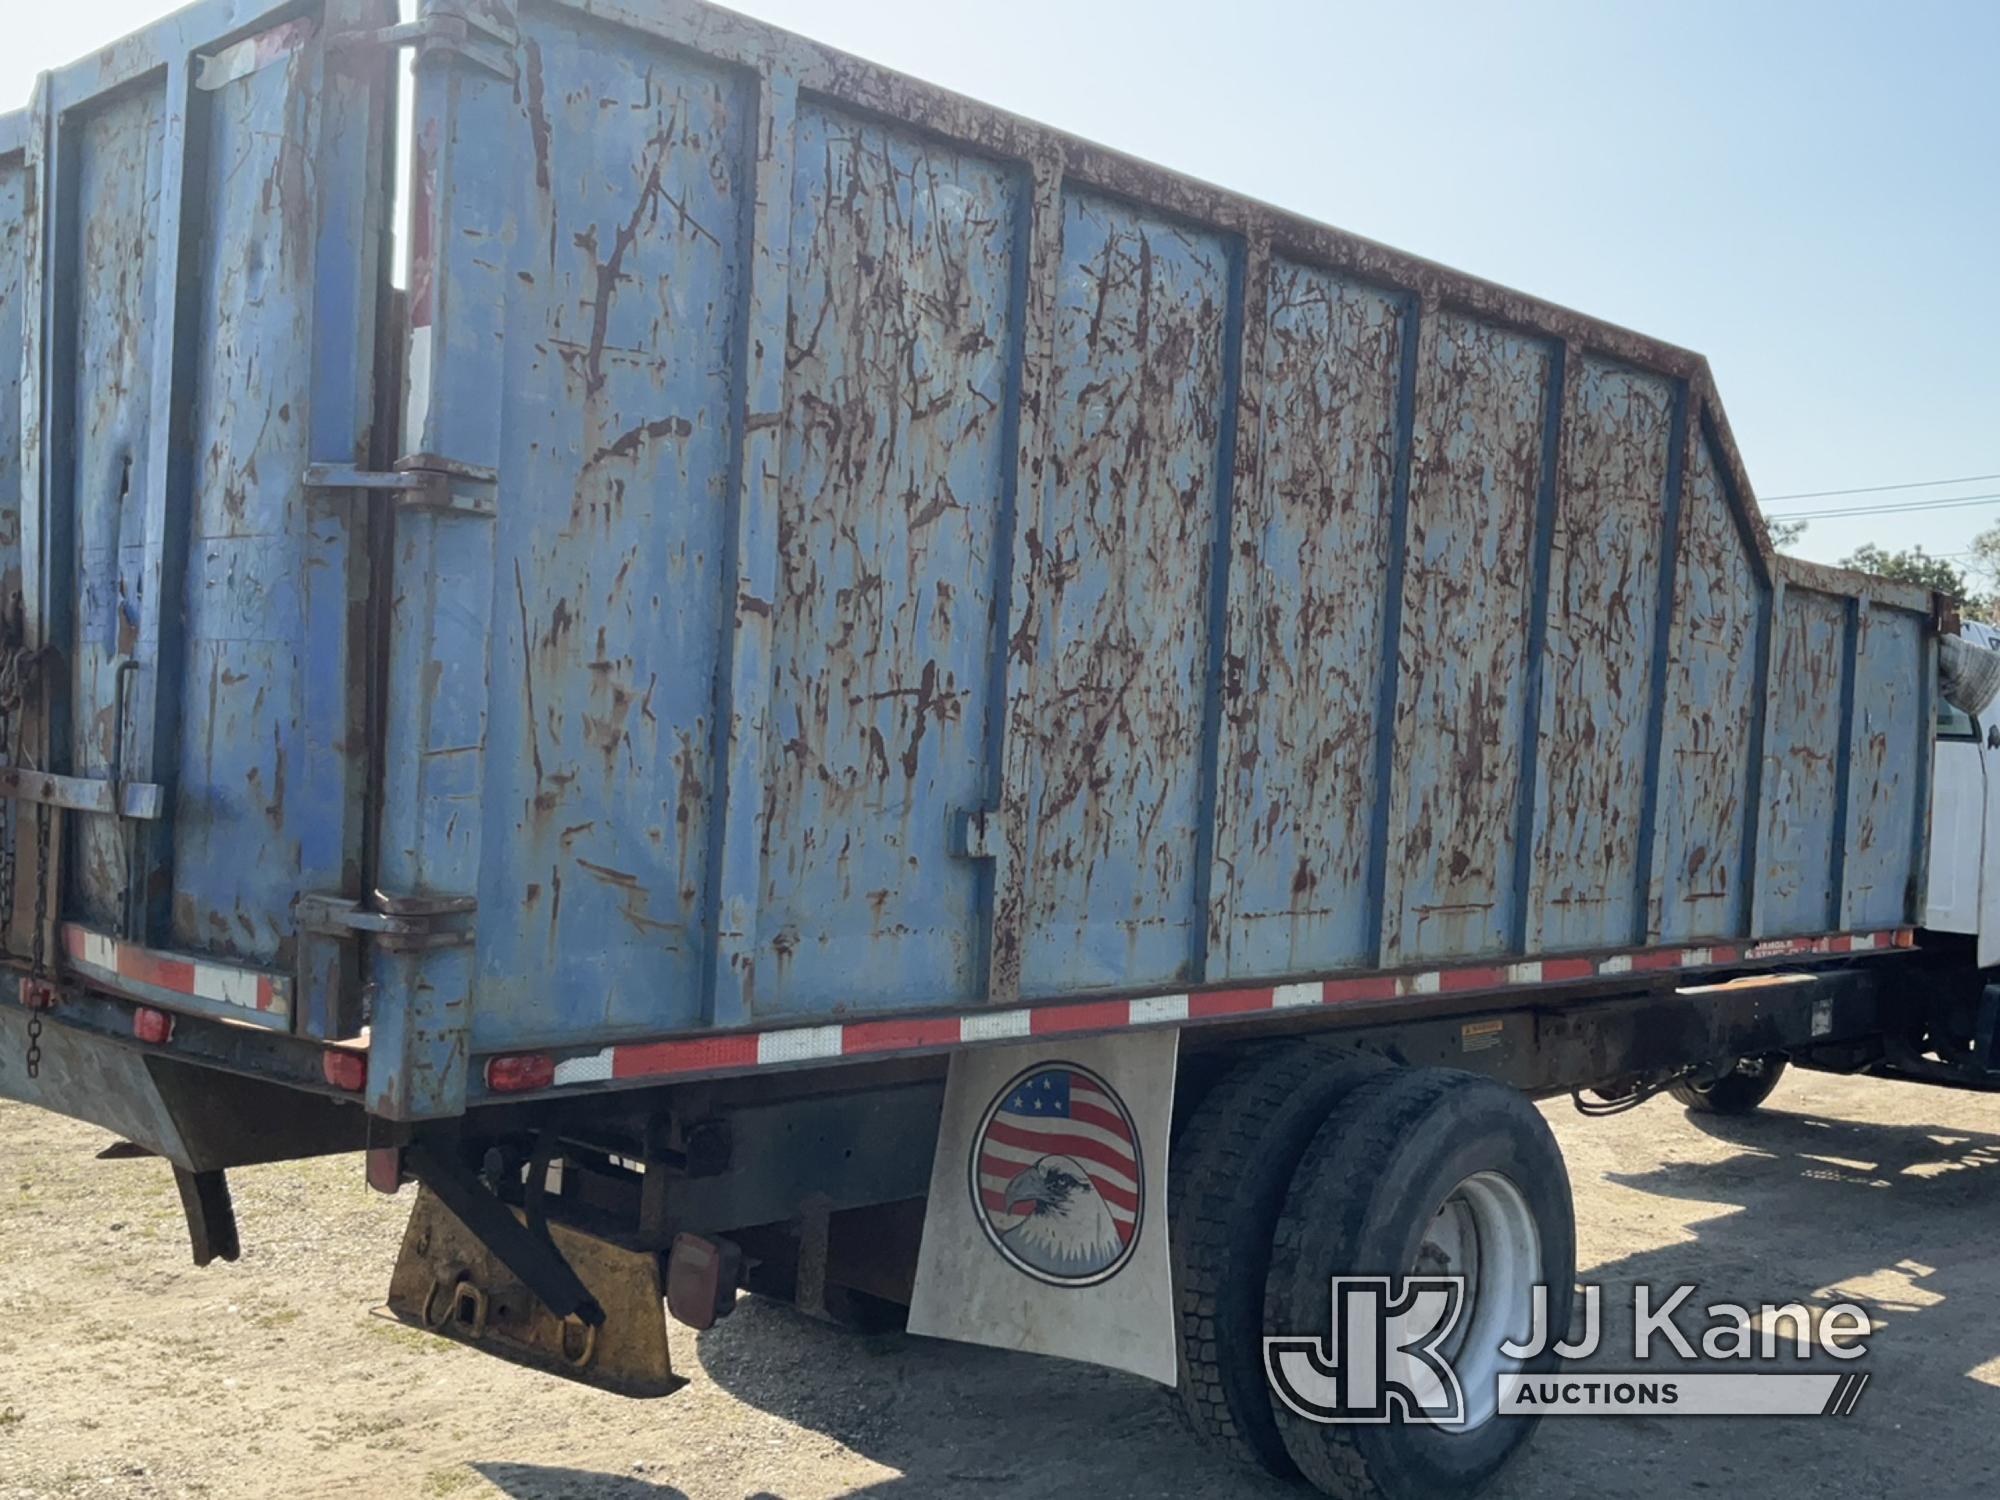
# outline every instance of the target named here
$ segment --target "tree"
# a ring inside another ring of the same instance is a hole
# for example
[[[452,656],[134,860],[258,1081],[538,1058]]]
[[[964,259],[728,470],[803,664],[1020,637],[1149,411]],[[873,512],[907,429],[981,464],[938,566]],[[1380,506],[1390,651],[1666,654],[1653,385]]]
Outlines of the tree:
[[[1906,582],[1947,595],[1956,602],[1962,612],[1983,617],[1990,612],[1991,599],[1976,588],[1963,571],[1951,562],[1929,555],[1921,545],[1893,552],[1872,543],[1861,546],[1841,561],[1843,566],[1895,580]],[[2000,563],[2000,526],[1985,535],[1991,539],[1991,550],[1996,563]]]
[[[1787,550],[1797,545],[1807,530],[1809,523],[1805,521],[1790,521],[1766,516],[1766,528],[1774,550]]]
[[[2000,619],[2000,524],[1977,534],[1971,544],[1965,572],[1984,586],[1984,594],[1982,598],[1967,605],[1967,612],[1988,620]]]

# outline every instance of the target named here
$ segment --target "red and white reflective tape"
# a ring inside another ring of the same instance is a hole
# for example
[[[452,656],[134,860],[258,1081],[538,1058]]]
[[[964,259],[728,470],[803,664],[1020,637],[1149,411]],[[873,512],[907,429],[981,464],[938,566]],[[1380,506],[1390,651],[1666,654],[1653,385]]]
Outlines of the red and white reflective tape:
[[[76,924],[65,924],[61,931],[64,952],[78,975],[114,990],[138,993],[142,998],[185,997],[270,1018],[289,1018],[291,1011],[291,981],[285,977],[154,950],[121,941]]]
[[[1703,969],[1789,957],[1868,952],[1912,945],[1912,929],[1771,940],[1751,944],[1641,950],[1600,957],[1555,957],[1509,964],[1456,967],[1248,988],[1182,992],[1131,999],[1048,1004],[944,1017],[864,1021],[715,1036],[619,1044],[554,1062],[553,1083],[558,1087],[677,1075],[736,1072],[851,1057],[938,1050],[962,1045],[1205,1021],[1274,1011],[1467,992],[1492,992],[1640,973]]]

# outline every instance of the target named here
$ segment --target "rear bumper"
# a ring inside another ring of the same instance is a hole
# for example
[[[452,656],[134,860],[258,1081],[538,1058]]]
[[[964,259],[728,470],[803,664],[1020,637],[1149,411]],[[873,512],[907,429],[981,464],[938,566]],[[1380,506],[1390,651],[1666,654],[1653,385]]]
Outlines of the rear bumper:
[[[30,1079],[26,1066],[30,1013],[16,1004],[0,1002],[0,1096],[99,1126],[192,1172],[360,1149],[367,1144],[367,1121],[359,1105],[320,1093],[185,1060],[62,1018],[61,1009],[44,1019],[39,1074]]]

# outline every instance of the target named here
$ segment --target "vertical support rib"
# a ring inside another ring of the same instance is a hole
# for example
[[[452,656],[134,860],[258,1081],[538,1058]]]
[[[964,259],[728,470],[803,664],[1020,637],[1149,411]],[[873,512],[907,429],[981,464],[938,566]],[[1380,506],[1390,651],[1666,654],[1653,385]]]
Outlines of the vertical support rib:
[[[1852,769],[1854,728],[1856,708],[1856,680],[1859,639],[1870,603],[1865,597],[1845,599],[1842,647],[1842,669],[1836,753],[1835,810],[1827,919],[1830,928],[1843,931],[1848,925],[1846,878],[1846,857],[1851,835],[1854,806]]]
[[[1931,810],[1938,644],[1935,628],[1927,625],[1922,642],[1918,701],[1917,742],[1913,750],[1916,766],[1915,816],[1912,821],[1911,875],[1905,897],[1904,920],[1920,924],[1924,915],[1925,894],[1928,889]]]
[[[113,768],[112,776],[159,783],[170,815],[141,825],[131,834],[121,935],[151,943],[164,943],[171,901],[173,806],[185,635],[181,593],[188,541],[193,458],[189,435],[194,383],[193,360],[199,306],[199,202],[203,189],[199,120],[206,98],[194,89],[190,56],[171,58],[165,77],[158,260],[152,292],[150,380],[138,634],[134,655],[140,665],[126,725],[117,726],[129,751],[126,765]]]
[[[1750,521],[1746,503],[1726,465],[1716,465],[1716,477],[1743,548],[1751,564],[1760,590],[1752,656],[1754,677],[1742,816],[1744,823],[1737,888],[1745,893],[1738,936],[1753,937],[1765,934],[1760,892],[1763,793],[1772,657],[1775,648],[1777,612],[1784,588],[1773,572],[1770,560],[1760,551],[1757,531]],[[1718,444],[1708,403],[1710,397],[1704,393],[1693,438],[1715,450]]]
[[[1539,938],[1539,912],[1535,903],[1536,833],[1546,675],[1545,660],[1550,604],[1549,596],[1554,535],[1561,490],[1562,434],[1575,393],[1573,348],[1566,343],[1554,345],[1545,402],[1535,523],[1532,545],[1525,683],[1522,708],[1521,771],[1513,872],[1514,914],[1510,946],[1517,952],[1527,952],[1532,934]]]
[[[1222,788],[1219,748],[1229,634],[1232,563],[1244,539],[1236,535],[1235,516],[1251,512],[1257,476],[1257,425],[1260,419],[1271,250],[1269,236],[1261,233],[1237,248],[1232,260],[1225,326],[1224,396],[1218,438],[1216,515],[1210,544],[1205,665],[1201,736],[1190,981],[1209,982],[1227,970],[1226,939],[1234,886],[1230,871],[1215,868],[1216,831]],[[1239,434],[1248,429],[1247,445]]]
[[[1634,941],[1642,944],[1656,939],[1660,931],[1662,881],[1654,866],[1661,841],[1657,838],[1662,768],[1662,748],[1679,560],[1680,525],[1688,463],[1690,390],[1685,380],[1676,382],[1669,436],[1668,466],[1663,487],[1659,574],[1648,684],[1648,727],[1645,744],[1644,777],[1635,865],[1636,877]]]
[[[1750,895],[1747,936],[1754,939],[1769,936],[1766,891],[1761,853],[1764,815],[1763,790],[1766,780],[1765,769],[1769,754],[1769,730],[1776,654],[1779,649],[1779,617],[1785,605],[1786,583],[1781,577],[1773,576],[1759,612],[1755,699],[1757,706],[1745,808],[1744,875]]]
[[[65,649],[71,638],[74,606],[74,513],[69,501],[75,457],[76,381],[69,345],[76,322],[75,255],[77,192],[52,78],[45,74],[37,85],[26,155],[29,178],[35,192],[25,288],[32,331],[24,355],[22,452],[24,599],[29,646]],[[23,729],[22,743],[48,770],[68,770],[70,685],[61,669],[44,669],[40,679],[38,720]]]
[[[989,730],[989,754],[995,782],[988,806],[988,921],[986,945],[986,1000],[993,1005],[1010,1004],[1019,994],[1033,810],[1029,807],[1038,664],[1044,621],[1038,589],[1041,521],[1048,450],[1047,395],[1052,377],[1055,307],[1063,234],[1063,164],[1053,152],[1031,161],[1029,200],[1017,235],[1015,255],[1016,349],[1010,358],[1010,384],[1016,409],[1014,454],[1008,484],[1012,522],[1005,532],[1005,631],[995,651],[994,721]]]
[[[1397,943],[1391,939],[1387,909],[1389,865],[1388,852],[1394,764],[1396,707],[1399,695],[1403,603],[1408,565],[1409,516],[1416,424],[1417,375],[1426,345],[1426,327],[1435,319],[1436,309],[1412,294],[1406,298],[1403,315],[1396,420],[1396,438],[1381,639],[1384,658],[1376,711],[1374,756],[1375,802],[1370,825],[1368,860],[1369,925],[1376,934],[1375,967],[1390,963]]]
[[[755,950],[762,879],[762,775],[772,679],[772,620],[778,593],[778,537],[789,278],[790,219],[797,98],[796,79],[768,69],[755,78],[754,192],[746,200],[740,233],[752,257],[738,297],[741,329],[733,405],[740,438],[732,479],[731,552],[724,569],[726,639],[720,658],[713,760],[721,780],[710,835],[707,930],[712,942],[704,1009],[711,1024],[746,1024],[755,1012]]]
[[[499,549],[493,513],[405,509],[396,515],[388,635],[388,680],[398,697],[385,726],[380,884],[399,898],[452,900],[476,896],[480,886],[492,649],[490,630]],[[492,187],[512,167],[514,84],[451,51],[420,57],[416,72],[413,138],[419,142],[412,211],[424,219],[412,241],[429,249],[428,264],[413,267],[412,284],[427,270],[431,287],[429,391],[405,440],[423,465],[453,473],[498,473],[507,444],[492,372],[504,366],[513,211],[510,198]],[[405,951],[379,946],[371,955],[375,992],[366,1095],[369,1112],[391,1119],[435,1118],[463,1112],[477,995],[476,948],[467,944]],[[512,0],[489,0],[484,13],[497,27],[513,28]],[[448,14],[450,0],[423,0],[423,14]]]
[[[313,462],[374,468],[390,436],[374,430],[379,397],[401,393],[377,391],[378,349],[389,237],[385,225],[391,165],[389,119],[395,98],[393,60],[366,48],[337,45],[326,39],[392,22],[395,8],[383,0],[330,0],[319,50],[319,133],[310,143],[316,170],[308,451]],[[366,888],[373,750],[381,731],[369,684],[375,662],[369,629],[371,533],[388,525],[386,512],[354,496],[308,488],[299,500],[304,510],[303,637],[300,737],[300,875],[306,889],[359,898]],[[363,1022],[356,946],[302,931],[298,935],[296,1028],[309,1036],[352,1036]],[[165,928],[169,915],[161,910],[152,921]],[[180,739],[168,726],[166,744]]]

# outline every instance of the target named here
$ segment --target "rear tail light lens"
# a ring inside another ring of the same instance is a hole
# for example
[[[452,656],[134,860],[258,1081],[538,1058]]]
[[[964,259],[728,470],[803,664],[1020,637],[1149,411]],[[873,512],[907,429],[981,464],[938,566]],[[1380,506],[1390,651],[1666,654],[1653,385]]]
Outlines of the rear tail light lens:
[[[325,1080],[330,1086],[345,1092],[358,1092],[365,1088],[367,1077],[367,1059],[365,1054],[337,1048],[330,1048],[322,1052],[322,1069]]]
[[[157,1008],[143,1006],[136,1009],[133,1015],[133,1034],[139,1041],[153,1045],[162,1045],[171,1040],[174,1027],[174,1016]]]
[[[555,1075],[555,1060],[547,1054],[532,1053],[495,1056],[486,1064],[486,1081],[489,1089],[495,1092],[523,1092],[541,1090],[553,1086]]]

